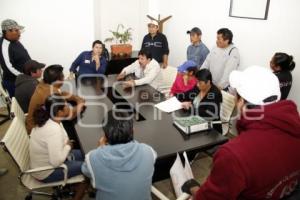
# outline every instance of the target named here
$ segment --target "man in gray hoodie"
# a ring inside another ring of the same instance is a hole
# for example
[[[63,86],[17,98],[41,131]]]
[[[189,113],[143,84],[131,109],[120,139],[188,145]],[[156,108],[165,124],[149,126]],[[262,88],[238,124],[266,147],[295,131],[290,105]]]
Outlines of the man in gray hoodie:
[[[24,65],[24,74],[21,74],[17,76],[15,84],[15,97],[25,114],[26,112],[27,114],[30,101],[31,98],[39,82],[37,79],[41,77],[42,73],[42,70],[45,66],[45,64],[37,62],[38,61],[32,60],[28,60]]]
[[[86,155],[86,159],[82,167],[82,172],[91,179],[92,186],[97,189],[96,200],[110,200],[114,199],[131,200],[151,200],[151,192],[152,178],[154,170],[154,164],[157,156],[155,151],[149,146],[138,142],[133,139],[133,123],[132,116],[130,116],[124,111],[111,110],[107,114],[103,128],[105,136],[101,137],[98,148],[90,152]]]

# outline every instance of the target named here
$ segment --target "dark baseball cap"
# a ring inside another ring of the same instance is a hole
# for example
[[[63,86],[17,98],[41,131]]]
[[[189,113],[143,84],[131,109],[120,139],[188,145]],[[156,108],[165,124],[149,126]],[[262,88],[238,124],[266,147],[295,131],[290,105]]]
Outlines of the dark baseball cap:
[[[192,29],[187,31],[187,34],[195,33],[201,35],[202,35],[202,34],[201,30],[197,27],[196,27],[192,28]]]
[[[24,65],[24,73],[28,75],[30,75],[30,73],[37,70],[37,69],[41,69],[45,67],[46,65],[44,63],[40,63],[34,60],[31,60],[27,61]]]

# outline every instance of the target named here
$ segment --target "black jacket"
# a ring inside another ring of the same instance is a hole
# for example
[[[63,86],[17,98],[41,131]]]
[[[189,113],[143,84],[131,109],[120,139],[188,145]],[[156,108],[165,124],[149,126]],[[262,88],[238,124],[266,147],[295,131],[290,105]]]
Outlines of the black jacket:
[[[11,41],[8,47],[8,51],[10,63],[12,64],[12,67],[19,71],[21,74],[23,71],[23,66],[27,61],[31,59],[27,51],[22,44],[18,41]],[[6,64],[3,56],[2,47],[3,42],[4,38],[2,36],[0,39],[0,64],[3,71],[3,80],[14,82],[15,82],[16,77],[9,69]]]
[[[276,72],[274,74],[278,77],[280,84],[281,96],[281,100],[287,99],[289,93],[292,86],[292,75],[290,71],[286,70],[282,71]]]
[[[161,33],[157,33],[157,35],[156,35],[152,38],[150,34],[145,35],[143,40],[141,49],[144,49],[150,51],[152,55],[152,59],[153,57],[157,62],[162,63],[163,61],[163,55],[167,55],[169,54],[169,50],[168,43],[167,39],[165,35]]]
[[[24,112],[25,113],[29,112],[28,111],[29,104],[32,96],[39,82],[37,79],[25,74],[21,74],[17,76],[15,84],[16,87],[15,92],[15,97],[21,107]]]

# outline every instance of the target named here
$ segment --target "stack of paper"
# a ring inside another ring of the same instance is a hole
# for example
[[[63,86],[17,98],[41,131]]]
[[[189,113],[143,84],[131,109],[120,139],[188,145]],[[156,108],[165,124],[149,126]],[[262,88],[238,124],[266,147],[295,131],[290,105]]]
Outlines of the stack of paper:
[[[173,112],[177,110],[182,109],[182,103],[175,97],[173,97],[169,99],[160,103],[156,104],[155,107],[156,107],[162,111],[165,112]]]

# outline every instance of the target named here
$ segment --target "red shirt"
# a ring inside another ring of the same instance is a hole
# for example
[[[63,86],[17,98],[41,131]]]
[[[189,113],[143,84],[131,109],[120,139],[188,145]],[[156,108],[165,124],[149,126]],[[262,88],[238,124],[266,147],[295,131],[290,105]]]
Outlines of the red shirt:
[[[183,79],[183,75],[182,73],[178,73],[174,82],[171,89],[170,93],[174,95],[174,94],[181,93],[188,91],[194,88],[194,87],[197,83],[197,79],[194,77],[190,78],[188,81],[187,85],[186,86]]]
[[[261,112],[247,112],[247,118],[243,117],[238,121],[237,126],[240,135],[221,147],[217,152],[213,160],[213,167],[210,175],[198,191],[196,195],[196,199],[201,200],[256,200],[269,199],[273,200],[278,199],[290,193],[293,189],[300,179],[300,120],[296,105],[291,101],[284,100],[276,103],[261,107],[265,111]]]

